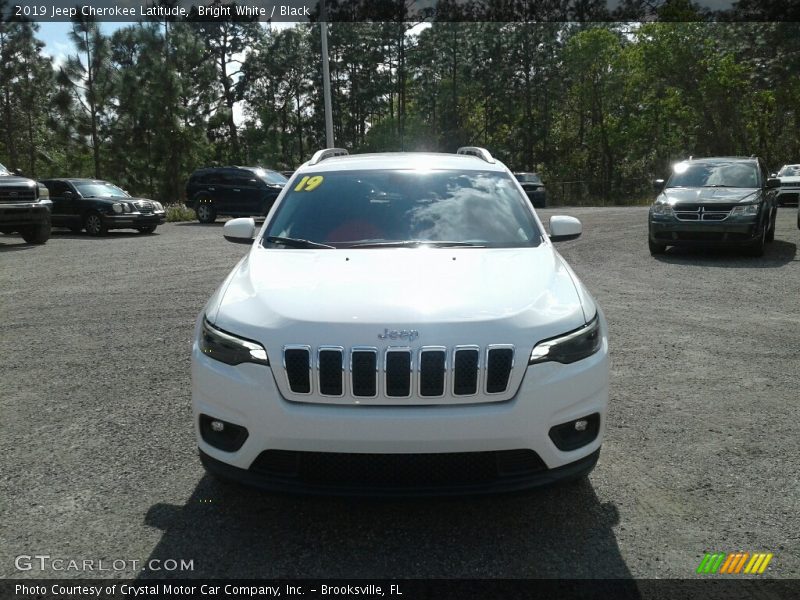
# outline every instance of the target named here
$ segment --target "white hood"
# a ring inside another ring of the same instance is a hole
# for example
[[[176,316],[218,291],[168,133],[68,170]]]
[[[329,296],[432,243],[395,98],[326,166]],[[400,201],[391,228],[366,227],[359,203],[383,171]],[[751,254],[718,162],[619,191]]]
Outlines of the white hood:
[[[577,283],[557,252],[546,243],[535,248],[513,249],[409,249],[307,250],[253,248],[207,305],[207,318],[222,329],[262,342],[271,356],[286,344],[381,345],[378,335],[389,329],[419,331],[418,345],[512,343],[521,348],[584,325],[585,318]]]

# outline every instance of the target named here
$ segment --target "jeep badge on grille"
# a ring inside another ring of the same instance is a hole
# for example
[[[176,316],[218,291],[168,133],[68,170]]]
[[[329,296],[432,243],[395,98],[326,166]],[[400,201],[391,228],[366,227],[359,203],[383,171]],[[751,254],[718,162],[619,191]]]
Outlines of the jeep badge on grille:
[[[406,339],[411,342],[415,340],[419,337],[419,332],[416,330],[390,330],[385,327],[384,333],[378,334],[378,338],[383,340],[388,339],[394,340],[399,339]]]

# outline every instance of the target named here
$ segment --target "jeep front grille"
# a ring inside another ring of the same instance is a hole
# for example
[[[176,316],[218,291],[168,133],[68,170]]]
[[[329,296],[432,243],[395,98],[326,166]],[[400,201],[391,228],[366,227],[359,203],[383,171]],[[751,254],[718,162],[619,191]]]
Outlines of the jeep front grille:
[[[455,397],[501,394],[508,390],[514,363],[514,349],[512,345],[501,344],[484,347],[463,344],[449,349],[443,346],[425,346],[416,350],[406,347],[392,347],[385,349],[363,346],[346,349],[340,346],[321,346],[316,349],[303,345],[288,345],[283,348],[283,365],[289,390],[292,394],[307,395],[315,393],[328,397],[350,396],[357,399],[375,398],[379,396],[392,399],[402,399],[416,396],[427,399],[440,398],[448,393]]]

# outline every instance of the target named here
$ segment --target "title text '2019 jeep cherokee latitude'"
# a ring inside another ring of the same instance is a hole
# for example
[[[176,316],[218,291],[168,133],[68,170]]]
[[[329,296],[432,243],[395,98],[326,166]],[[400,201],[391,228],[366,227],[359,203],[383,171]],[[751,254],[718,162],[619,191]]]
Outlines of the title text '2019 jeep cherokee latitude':
[[[277,200],[258,235],[252,218],[235,219],[225,224],[225,238],[252,246],[199,314],[192,354],[192,391],[194,422],[202,460],[210,473],[275,491],[382,495],[472,493],[517,490],[586,475],[596,464],[605,425],[608,390],[607,328],[602,312],[551,242],[580,236],[581,224],[572,217],[552,217],[548,236],[516,178],[484,149],[467,146],[454,155],[404,153],[347,156],[340,148],[321,151],[299,169]]]

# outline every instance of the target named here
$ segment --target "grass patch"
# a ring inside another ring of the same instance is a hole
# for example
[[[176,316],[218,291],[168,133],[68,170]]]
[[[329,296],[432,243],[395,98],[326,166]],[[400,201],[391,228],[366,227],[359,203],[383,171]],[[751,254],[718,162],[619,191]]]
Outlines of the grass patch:
[[[194,210],[190,209],[182,204],[173,204],[165,207],[166,218],[166,222],[183,222],[196,220],[196,216]]]

